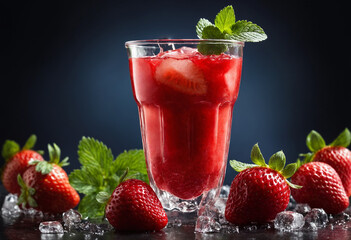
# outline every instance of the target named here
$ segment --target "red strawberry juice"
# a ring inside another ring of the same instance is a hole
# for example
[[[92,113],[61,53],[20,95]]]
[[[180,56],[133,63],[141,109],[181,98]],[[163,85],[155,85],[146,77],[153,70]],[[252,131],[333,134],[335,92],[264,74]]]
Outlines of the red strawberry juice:
[[[206,56],[191,48],[184,47],[179,49],[163,52],[155,56],[133,58],[129,59],[133,93],[139,109],[142,137],[150,180],[154,184],[160,189],[168,192],[182,199],[193,199],[199,196],[204,192],[217,187],[221,185],[224,178],[230,139],[233,106],[237,98],[239,89],[242,65],[242,58],[224,54]]]

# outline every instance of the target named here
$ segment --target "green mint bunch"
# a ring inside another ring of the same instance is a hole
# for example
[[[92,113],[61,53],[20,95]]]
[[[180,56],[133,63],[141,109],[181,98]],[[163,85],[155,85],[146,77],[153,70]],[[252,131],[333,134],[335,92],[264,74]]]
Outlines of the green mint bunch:
[[[134,150],[124,151],[115,158],[112,153],[111,149],[101,142],[89,137],[83,137],[78,146],[78,155],[81,168],[73,171],[69,176],[70,184],[80,193],[84,195],[78,206],[78,211],[85,217],[95,219],[103,217],[106,204],[98,200],[102,192],[111,195],[114,189],[118,186],[120,182],[127,178],[134,178],[149,183],[146,166],[144,154],[143,150]]]
[[[264,31],[261,27],[249,21],[245,20],[240,20],[236,21],[233,7],[230,5],[221,10],[216,16],[214,25],[208,20],[204,18],[200,18],[197,24],[196,29],[197,36],[201,39],[223,39],[240,41],[245,42],[258,42],[267,39],[267,36]],[[198,49],[203,55],[220,54],[228,48],[223,44],[210,44],[202,43],[198,45]]]

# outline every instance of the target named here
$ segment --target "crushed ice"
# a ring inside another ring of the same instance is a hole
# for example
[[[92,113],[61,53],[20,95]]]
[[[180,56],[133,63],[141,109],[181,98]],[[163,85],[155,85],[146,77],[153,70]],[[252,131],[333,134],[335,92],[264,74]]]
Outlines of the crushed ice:
[[[311,228],[311,230],[315,230],[317,228],[321,228],[326,226],[329,221],[327,213],[322,209],[318,208],[313,208],[305,217],[305,221],[308,228]]]
[[[1,213],[4,223],[10,225],[22,220],[25,219],[32,222],[38,222],[40,232],[44,234],[42,237],[46,239],[50,238],[50,235],[45,235],[45,233],[50,233],[56,236],[61,236],[64,232],[68,232],[73,233],[81,232],[85,234],[91,234],[102,235],[106,232],[114,230],[113,229],[112,225],[109,224],[107,220],[98,223],[94,223],[86,220],[82,220],[82,216],[77,210],[71,209],[67,211],[62,214],[54,214],[44,213],[35,209],[31,208],[26,209],[22,209],[17,205],[18,201],[17,195],[13,194],[8,194],[5,198],[1,209]]]
[[[41,233],[63,233],[63,227],[59,221],[48,221],[44,222],[41,222],[39,226],[39,229]]]
[[[18,200],[18,198],[16,194],[8,194],[5,198],[2,206],[1,211],[3,217],[7,217],[16,218],[20,216],[21,214],[21,210],[17,204]]]
[[[229,194],[230,186],[223,186],[219,197],[213,206],[208,206],[197,220],[196,231],[202,233],[214,232],[233,233],[239,233],[240,231],[249,232],[261,231],[265,230],[274,229],[279,232],[292,232],[311,231],[313,232],[319,229],[327,227],[331,229],[337,226],[346,227],[347,222],[351,220],[351,206],[342,213],[337,215],[327,215],[323,209],[315,208],[312,209],[308,204],[298,204],[291,196],[287,209],[277,215],[274,221],[264,224],[253,223],[245,226],[237,226],[230,223],[225,219],[224,215],[226,202]]]
[[[69,230],[77,223],[80,223],[81,221],[81,215],[78,211],[71,209],[62,214],[62,219],[65,227]]]
[[[296,204],[295,209],[294,207],[293,211],[301,214],[304,216],[310,212],[311,211],[311,207],[307,204]]]
[[[230,186],[223,186],[219,197],[213,205],[206,206],[202,213],[198,218],[196,224],[196,231],[200,233],[219,232],[228,233],[251,232],[268,230],[273,228],[279,232],[295,232],[308,231],[313,232],[323,228],[333,229],[338,227],[347,228],[347,223],[351,221],[351,205],[342,213],[335,215],[329,215],[322,209],[312,208],[306,204],[297,204],[291,196],[287,210],[278,214],[274,221],[264,224],[259,224],[253,223],[246,226],[239,226],[229,223],[224,216],[226,203],[229,193]],[[78,211],[71,209],[59,216],[58,215],[45,213],[31,208],[27,209],[22,209],[17,205],[18,199],[17,195],[8,193],[2,205],[1,212],[4,224],[12,224],[22,218],[33,219],[31,220],[40,221],[39,229],[45,238],[49,235],[43,233],[52,233],[57,236],[61,236],[65,232],[72,234],[78,233],[102,235],[106,232],[114,230],[107,220],[101,223],[95,223],[82,219],[81,215]],[[179,218],[175,217],[173,221],[169,223],[168,227],[179,227],[185,224],[188,219]],[[177,214],[177,212],[171,212],[171,214]]]
[[[180,48],[175,50],[175,49],[167,51],[162,52],[158,54],[158,57],[163,58],[169,58],[182,59],[186,59],[190,57],[198,55],[201,56],[201,55],[197,50],[197,49],[186,47],[182,47]]]
[[[305,222],[304,217],[301,213],[290,211],[285,211],[278,213],[274,221],[274,228],[280,231],[292,231],[301,229],[304,226]]]

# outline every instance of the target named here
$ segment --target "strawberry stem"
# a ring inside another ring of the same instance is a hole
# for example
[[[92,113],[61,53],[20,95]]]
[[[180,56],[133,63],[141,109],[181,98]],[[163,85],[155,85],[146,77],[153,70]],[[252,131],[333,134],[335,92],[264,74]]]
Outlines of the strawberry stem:
[[[291,177],[294,175],[300,164],[294,163],[289,164],[285,167],[286,161],[286,157],[283,151],[279,151],[271,156],[269,160],[269,164],[268,165],[266,164],[263,156],[259,147],[257,143],[253,146],[251,153],[251,159],[254,164],[250,164],[244,163],[234,160],[230,160],[230,165],[235,171],[240,172],[246,169],[256,167],[264,167],[269,168],[278,172],[286,179]]]
[[[293,176],[295,173],[297,169],[297,165],[299,164],[296,163],[293,163],[289,164],[283,169],[282,174],[285,178],[289,178]]]
[[[351,134],[348,128],[345,128],[343,132],[341,132],[338,136],[333,142],[328,145],[326,145],[325,141],[324,140],[320,134],[314,130],[311,131],[308,135],[306,139],[306,144],[309,149],[312,152],[301,154],[298,156],[303,158],[302,162],[299,158],[297,161],[297,168],[298,168],[304,164],[308,163],[313,161],[315,153],[317,152],[326,146],[334,147],[339,146],[347,148],[350,145],[351,141]]]
[[[35,146],[37,139],[36,135],[34,134],[32,134],[27,140],[25,143],[25,144],[22,148],[22,150],[27,150],[31,149]]]
[[[2,154],[2,156],[5,160],[7,162],[17,153],[20,151],[20,147],[18,143],[14,141],[10,140],[6,140],[3,146],[1,154]]]
[[[22,205],[22,208],[25,208],[27,204],[31,207],[37,207],[37,204],[34,198],[33,197],[35,193],[35,189],[33,188],[28,187],[23,180],[20,174],[18,174],[17,179],[17,181],[19,185],[21,188],[21,193],[18,200],[18,205]]]
[[[342,146],[346,148],[350,145],[351,141],[351,134],[348,128],[344,128],[346,129],[338,135],[338,137],[328,146]]]
[[[299,185],[297,185],[292,183],[286,179],[287,184],[292,188],[295,189],[300,189],[303,187]]]
[[[319,133],[314,130],[312,130],[308,135],[306,139],[306,144],[310,151],[312,152],[316,152],[326,146],[326,144],[323,138]]]
[[[6,140],[2,148],[1,156],[5,159],[6,163],[16,154],[22,150],[27,150],[31,149],[35,146],[37,139],[36,135],[34,134],[32,134],[28,139],[22,148],[21,150],[20,145],[16,142],[12,140]],[[41,155],[43,155],[45,153],[42,151],[36,151]]]
[[[270,168],[279,172],[281,172],[284,168],[286,162],[286,158],[284,153],[282,152],[284,151],[279,151],[271,156],[269,160],[269,166]]]
[[[265,160],[258,145],[258,143],[256,143],[253,147],[251,153],[251,158],[252,162],[259,166],[265,167],[269,167],[268,166],[265,162]]]
[[[69,161],[68,163],[69,158],[67,157],[66,157],[61,161],[60,162],[61,155],[61,151],[59,147],[59,146],[54,143],[53,144],[53,145],[48,144],[48,150],[50,159],[48,163],[55,164],[61,167],[69,165]]]
[[[119,180],[119,181],[118,185],[122,183],[124,181],[125,181],[129,171],[129,168],[127,167],[123,174],[121,176]]]

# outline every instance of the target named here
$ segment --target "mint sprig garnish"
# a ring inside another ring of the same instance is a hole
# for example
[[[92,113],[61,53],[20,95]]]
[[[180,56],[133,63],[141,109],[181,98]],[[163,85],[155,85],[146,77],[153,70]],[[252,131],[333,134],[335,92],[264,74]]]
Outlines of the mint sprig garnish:
[[[78,211],[85,217],[93,218],[101,218],[104,214],[105,206],[106,205],[97,201],[96,197],[101,191],[111,195],[114,190],[123,178],[134,178],[139,179],[148,183],[148,179],[144,154],[143,150],[133,150],[125,151],[119,155],[115,159],[110,148],[101,142],[89,137],[83,137],[78,146],[78,158],[82,168],[74,170],[69,176],[70,184],[80,193],[85,195],[82,199],[78,207]],[[127,168],[129,169],[127,175],[124,176]]]
[[[239,41],[248,42],[258,42],[267,39],[267,36],[262,28],[255,24],[249,21],[243,20],[239,20],[241,21],[238,21],[232,26],[231,31],[232,29],[232,34],[228,36],[231,39]]]
[[[214,26],[214,24],[212,24],[209,20],[202,18],[201,17],[197,24],[196,29],[196,31],[197,35],[200,39],[204,37],[202,37],[202,33],[205,27],[210,26]]]
[[[233,7],[230,5],[221,10],[216,16],[214,24],[208,20],[204,18],[200,18],[197,24],[196,29],[197,36],[201,39],[223,39],[240,41],[245,42],[257,42],[265,40],[267,36],[262,28],[255,24],[249,21],[243,20],[236,21],[235,15]],[[205,55],[220,54],[226,51],[227,47],[223,44],[216,44],[200,43],[198,46],[198,51]]]
[[[216,16],[215,21],[215,25],[220,31],[224,33],[225,32],[229,34],[231,34],[231,30],[232,26],[235,22],[235,15],[233,7],[230,5],[221,10]]]

